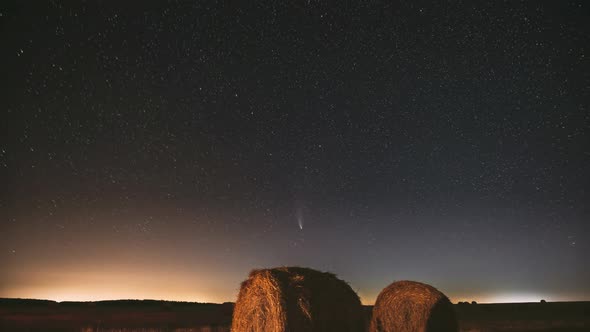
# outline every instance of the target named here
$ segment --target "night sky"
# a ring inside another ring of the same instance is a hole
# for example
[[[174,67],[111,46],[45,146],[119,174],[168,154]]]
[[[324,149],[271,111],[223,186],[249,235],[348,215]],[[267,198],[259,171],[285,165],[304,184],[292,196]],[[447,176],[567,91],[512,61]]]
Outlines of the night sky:
[[[455,301],[474,300],[480,302],[590,300],[590,193],[590,4],[583,1],[484,3],[458,2],[430,7],[361,1],[356,5],[319,1],[191,2],[65,1],[1,1],[0,18],[0,297],[84,300],[143,298],[212,302],[235,301],[239,285],[252,268],[299,265],[333,272],[350,283],[366,304],[372,303],[380,290],[394,280],[408,279],[431,283]]]

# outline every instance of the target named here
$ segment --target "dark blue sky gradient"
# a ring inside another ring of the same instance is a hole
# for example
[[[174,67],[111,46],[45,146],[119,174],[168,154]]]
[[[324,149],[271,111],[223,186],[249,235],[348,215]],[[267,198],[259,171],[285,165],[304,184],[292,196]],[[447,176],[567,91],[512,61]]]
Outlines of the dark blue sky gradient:
[[[589,7],[584,2],[483,4],[462,3],[425,7],[364,1],[356,6],[310,1],[242,5],[201,1],[196,4],[170,2],[126,3],[27,4],[10,0],[0,5],[0,99],[3,104],[0,147],[1,194],[0,199],[0,297],[31,297],[57,299],[155,298],[197,301],[234,301],[240,283],[252,268],[297,264],[334,272],[351,283],[366,303],[372,303],[380,290],[394,280],[409,279],[432,283],[454,300],[501,301],[590,300],[588,180],[590,172],[589,52],[590,38]]]

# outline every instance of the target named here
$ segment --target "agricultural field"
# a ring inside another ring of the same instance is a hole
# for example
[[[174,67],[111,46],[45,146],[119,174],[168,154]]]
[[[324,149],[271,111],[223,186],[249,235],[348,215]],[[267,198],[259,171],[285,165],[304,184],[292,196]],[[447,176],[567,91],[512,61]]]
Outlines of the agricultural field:
[[[31,332],[169,332],[229,332],[233,307],[233,303],[211,304],[180,302],[154,301],[149,300],[141,301],[130,300],[91,302],[59,302],[36,300],[0,299],[0,331]],[[510,331],[541,331],[545,332],[590,331],[590,302],[557,302],[553,303],[487,304],[454,304],[461,331],[479,332]],[[364,306],[367,319],[371,314],[372,306]]]
[[[155,301],[150,300],[140,301],[131,300],[88,302],[60,302],[32,300],[24,300],[2,299],[0,303],[0,331],[13,331],[22,332],[26,331],[77,332],[113,332],[117,331],[124,332],[152,332],[175,331],[180,332],[199,331],[228,331],[234,304],[208,304],[181,302]]]

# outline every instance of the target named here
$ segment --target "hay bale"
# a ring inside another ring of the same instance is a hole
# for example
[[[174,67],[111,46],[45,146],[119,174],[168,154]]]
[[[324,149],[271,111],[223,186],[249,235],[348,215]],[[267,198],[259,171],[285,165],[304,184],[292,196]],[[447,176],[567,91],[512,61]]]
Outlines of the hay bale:
[[[370,332],[387,332],[391,331],[400,332],[458,332],[458,326],[453,306],[446,296],[435,288],[429,285],[412,281],[397,281],[383,289],[378,296],[373,309],[373,314],[370,325]]]
[[[235,305],[232,322],[231,332],[276,332],[323,331],[362,332],[365,327],[361,302],[358,296],[347,283],[339,279],[333,274],[300,267],[282,267],[271,269],[253,270],[250,274],[248,279],[243,282]]]

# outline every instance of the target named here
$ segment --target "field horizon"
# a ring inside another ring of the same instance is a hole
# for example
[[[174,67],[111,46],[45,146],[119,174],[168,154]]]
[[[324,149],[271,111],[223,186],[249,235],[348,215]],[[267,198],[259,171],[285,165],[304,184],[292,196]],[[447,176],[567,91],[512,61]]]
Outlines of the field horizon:
[[[0,298],[0,330],[20,332],[25,331],[45,331],[64,332],[83,331],[87,332],[106,331],[152,331],[156,332],[173,331],[209,331],[228,332],[231,324],[234,302],[214,303],[156,300],[146,299],[142,300],[130,299],[95,301],[63,301],[59,302],[51,300],[14,298]],[[588,331],[590,327],[590,301],[578,301],[564,302],[553,302],[452,304],[459,322],[460,331],[477,331],[481,332],[504,331]],[[373,305],[363,305],[367,321],[371,318]]]
[[[0,297],[0,305],[5,301],[26,301],[43,303],[42,302],[61,304],[72,304],[76,303],[85,304],[91,303],[130,302],[147,302],[145,303],[154,302],[170,303],[189,304],[214,304],[219,305],[230,304],[234,304],[234,301],[214,302],[183,301],[176,300],[154,299],[147,298],[143,299],[122,298],[118,299],[91,300],[85,301],[57,300],[37,298],[15,297]],[[512,304],[529,304],[552,303],[590,303],[590,299],[586,300],[554,301],[546,301],[542,300],[538,301],[525,301],[503,302],[483,302],[475,301],[477,305],[489,305]],[[473,301],[454,301],[452,305],[471,305]],[[363,306],[373,307],[374,303],[368,304],[363,302]]]

